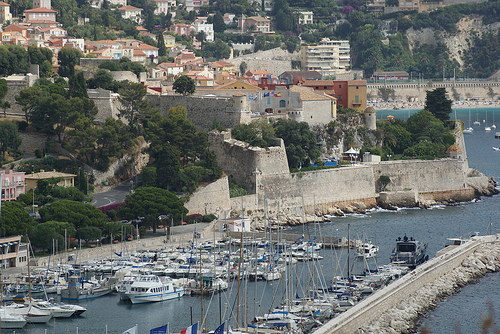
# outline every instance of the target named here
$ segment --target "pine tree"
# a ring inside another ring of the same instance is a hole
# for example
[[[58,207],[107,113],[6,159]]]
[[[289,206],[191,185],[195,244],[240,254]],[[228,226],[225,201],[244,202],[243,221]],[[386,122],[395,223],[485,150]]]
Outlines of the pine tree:
[[[162,57],[167,55],[167,51],[164,40],[163,35],[164,34],[160,31],[158,34],[157,38],[158,48],[159,48],[158,52],[158,56]]]

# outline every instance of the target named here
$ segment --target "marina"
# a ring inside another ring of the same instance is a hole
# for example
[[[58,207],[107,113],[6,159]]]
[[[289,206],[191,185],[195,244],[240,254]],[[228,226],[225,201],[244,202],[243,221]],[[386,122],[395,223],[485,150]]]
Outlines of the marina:
[[[152,328],[170,323],[170,332],[180,331],[194,323],[202,321],[202,312],[206,328],[214,330],[224,321],[232,322],[231,327],[236,328],[236,307],[239,281],[240,287],[240,310],[238,316],[238,327],[243,327],[257,317],[273,314],[273,310],[281,307],[286,295],[297,291],[300,297],[305,297],[311,289],[304,286],[293,291],[286,290],[291,286],[283,283],[291,277],[284,275],[282,279],[267,281],[263,279],[230,280],[226,292],[204,297],[203,303],[200,295],[186,295],[181,298],[158,303],[146,303],[137,305],[121,300],[118,294],[108,294],[101,297],[67,302],[85,306],[88,310],[80,316],[53,320],[41,325],[28,324],[22,329],[16,329],[15,333],[43,333],[48,332],[63,333],[121,333],[137,324],[139,333],[146,333]],[[286,230],[286,234],[293,234],[299,239],[303,234],[305,240],[312,240],[314,236],[328,238],[346,238],[350,227],[352,239],[363,240],[367,236],[380,250],[368,263],[369,268],[376,268],[390,262],[390,257],[396,238],[405,234],[428,244],[427,253],[431,259],[444,245],[447,238],[460,235],[460,231],[478,231],[480,235],[497,232],[497,220],[498,197],[494,196],[472,203],[462,203],[451,206],[440,206],[425,210],[415,208],[392,210],[373,210],[364,215],[355,214],[333,218],[328,222],[296,226]],[[334,277],[347,277],[348,257],[346,248],[329,248],[323,247],[316,252],[323,260],[298,262],[292,265],[299,277],[315,277],[310,282],[316,281],[316,287],[331,286]],[[500,178],[498,169],[499,157],[491,155],[491,148],[495,143],[494,135],[478,128],[466,140],[470,165],[489,176]],[[353,274],[362,273],[365,262],[357,259],[353,268]],[[442,320],[451,329],[459,318],[450,317]],[[339,301],[337,307],[350,308],[350,302]],[[341,281],[335,281],[338,288],[342,286]],[[495,289],[488,297],[495,298]],[[193,271],[199,270],[199,266],[193,265]],[[12,333],[12,329],[3,332]],[[446,332],[437,330],[431,332]],[[179,243],[171,245],[177,247]],[[479,313],[476,319],[480,319]]]

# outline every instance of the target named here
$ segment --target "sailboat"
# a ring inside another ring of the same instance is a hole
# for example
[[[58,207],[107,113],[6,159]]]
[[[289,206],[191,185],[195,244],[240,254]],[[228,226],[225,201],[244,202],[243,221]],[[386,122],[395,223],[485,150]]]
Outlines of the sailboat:
[[[480,123],[478,119],[478,111],[476,111],[476,121],[473,122],[474,125],[480,125]]]
[[[469,110],[469,125],[465,130],[464,128],[463,133],[473,133],[473,128],[471,126],[470,107]]]
[[[485,131],[491,131],[491,127],[490,127],[486,125],[485,127]],[[486,113],[485,119],[484,123],[488,124],[487,123],[487,111]]]
[[[496,129],[495,121],[494,117],[494,113],[495,113],[493,110],[493,121],[491,126],[489,127],[492,129]]]

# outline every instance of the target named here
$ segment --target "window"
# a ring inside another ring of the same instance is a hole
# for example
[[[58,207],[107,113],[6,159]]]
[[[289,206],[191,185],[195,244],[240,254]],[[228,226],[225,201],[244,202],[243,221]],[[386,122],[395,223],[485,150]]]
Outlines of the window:
[[[359,97],[357,94],[355,97],[355,104],[359,104]]]
[[[338,97],[338,101],[342,101],[342,95],[339,95]]]
[[[279,105],[279,107],[286,107],[286,101],[284,100],[280,100]]]
[[[267,99],[267,104],[271,104],[270,103],[271,100],[269,96]]]
[[[343,88],[342,87],[342,85],[339,85],[339,89]]]
[[[356,89],[359,89],[359,86],[356,86]]]

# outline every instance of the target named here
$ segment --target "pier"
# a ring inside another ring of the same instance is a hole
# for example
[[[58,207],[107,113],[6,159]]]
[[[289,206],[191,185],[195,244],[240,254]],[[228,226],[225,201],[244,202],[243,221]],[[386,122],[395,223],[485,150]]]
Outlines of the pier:
[[[470,241],[428,261],[409,273],[368,297],[347,311],[341,314],[313,332],[315,334],[337,333],[335,334],[405,332],[412,328],[420,313],[431,306],[441,297],[451,294],[459,286],[464,285],[475,277],[481,276],[488,272],[498,271],[500,267],[500,234],[491,236],[475,237]],[[405,303],[409,309],[404,309]],[[436,286],[440,288],[432,289]],[[418,295],[423,290],[422,295]]]

